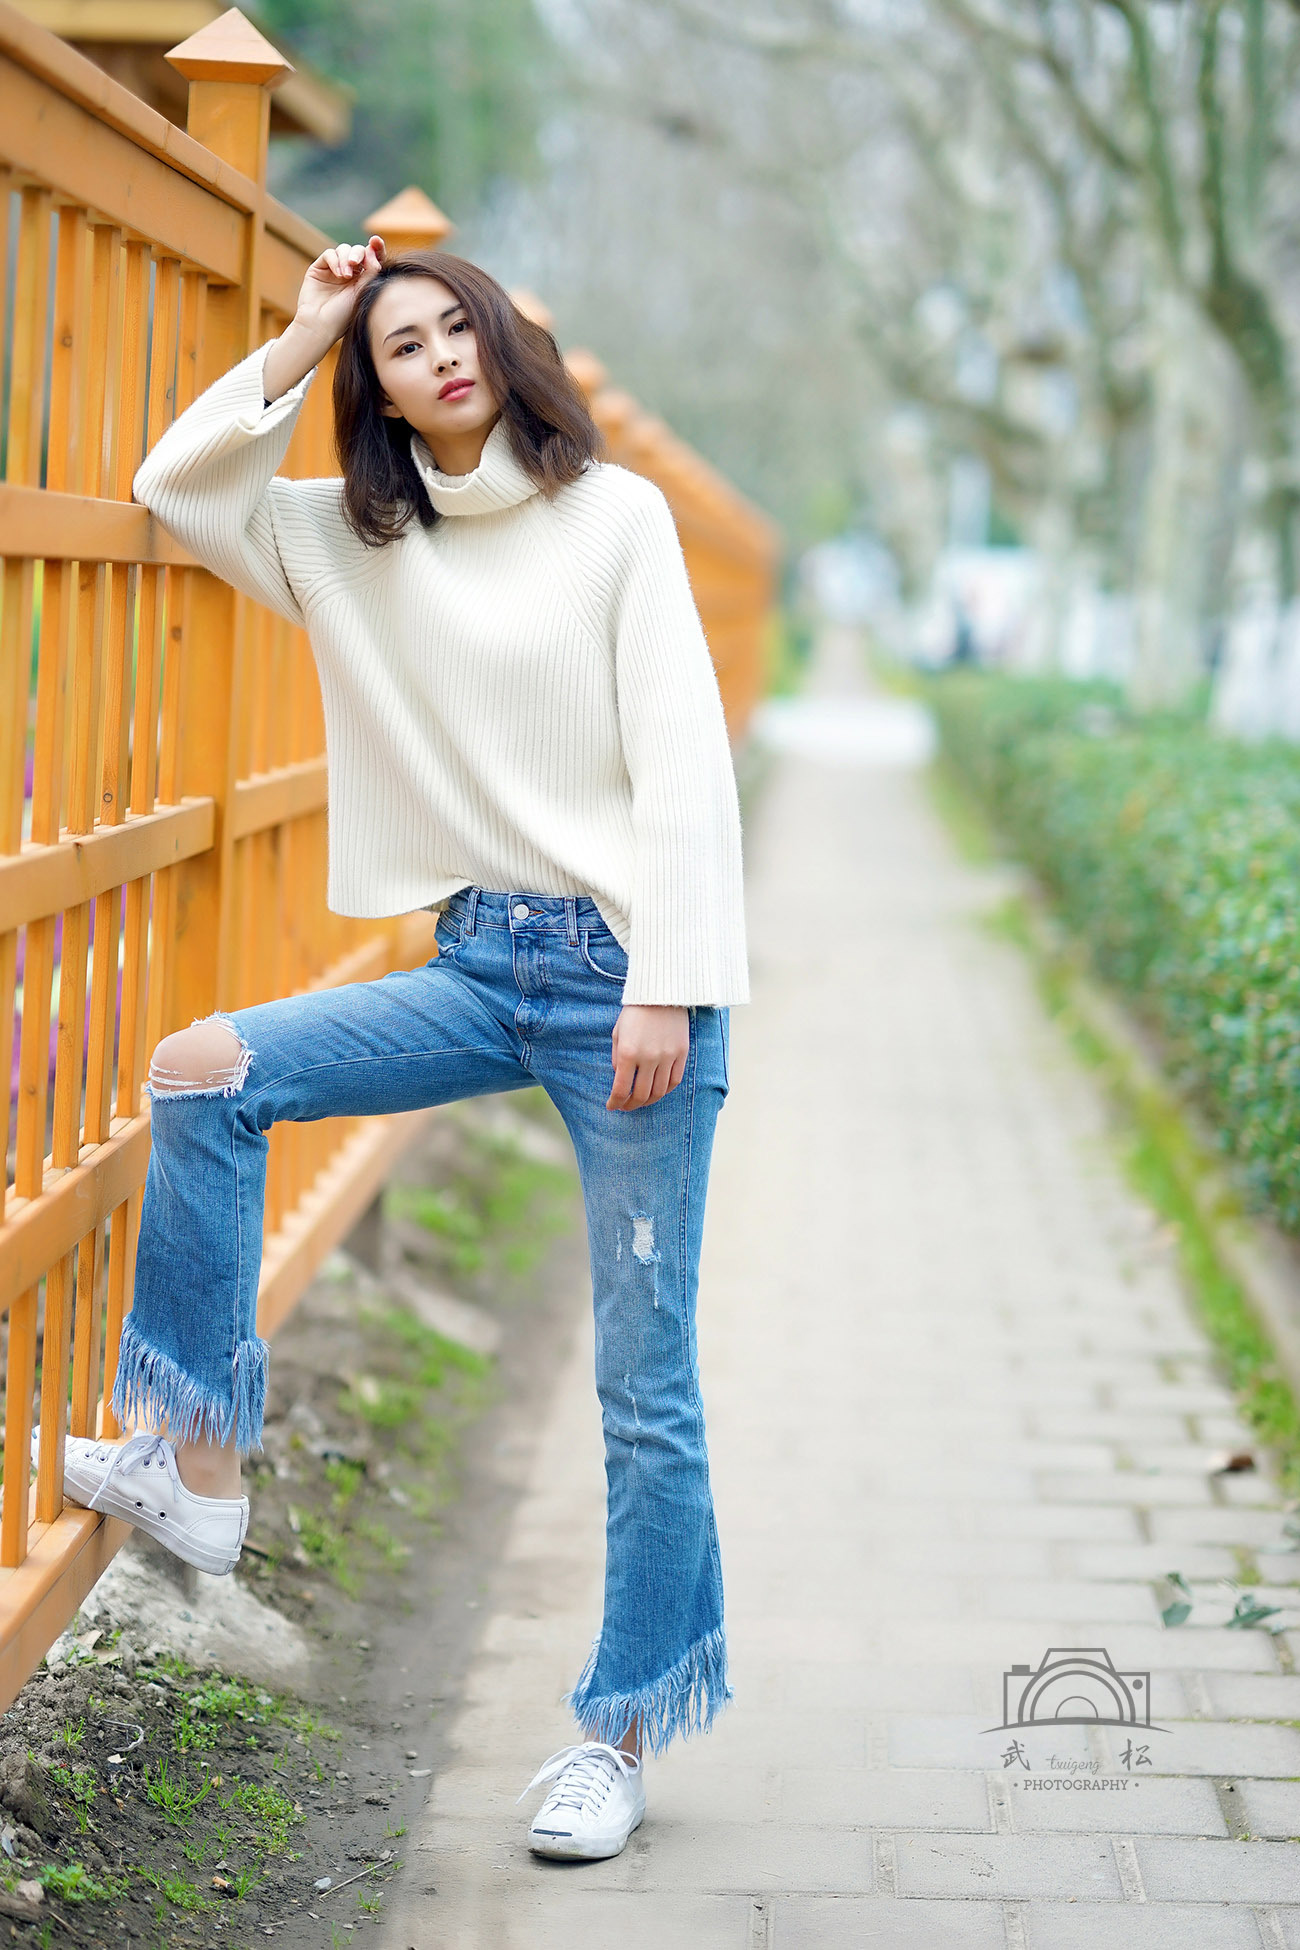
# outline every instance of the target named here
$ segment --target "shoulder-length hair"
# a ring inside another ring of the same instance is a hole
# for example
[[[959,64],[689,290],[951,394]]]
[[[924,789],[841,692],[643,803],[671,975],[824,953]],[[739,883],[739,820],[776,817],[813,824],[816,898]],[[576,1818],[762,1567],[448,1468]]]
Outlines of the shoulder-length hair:
[[[573,481],[604,451],[601,435],[551,333],[524,316],[501,285],[485,270],[455,255],[436,250],[410,252],[386,262],[362,292],[342,337],[333,382],[335,437],[344,479],[343,506],[348,524],[366,545],[380,547],[402,535],[414,516],[427,528],[438,520],[409,450],[414,430],[406,420],[381,414],[382,391],[370,349],[369,316],[378,291],[397,278],[429,277],[445,284],[464,308],[474,330],[480,367],[499,402],[514,457],[547,495]]]

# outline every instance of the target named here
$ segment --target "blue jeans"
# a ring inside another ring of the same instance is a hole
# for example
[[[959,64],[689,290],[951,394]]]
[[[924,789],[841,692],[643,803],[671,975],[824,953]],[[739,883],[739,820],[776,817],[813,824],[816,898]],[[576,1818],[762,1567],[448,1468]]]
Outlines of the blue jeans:
[[[177,1437],[203,1432],[247,1450],[260,1443],[268,1349],[255,1330],[268,1128],[277,1121],[382,1114],[541,1084],[561,1114],[574,1143],[584,1191],[596,1319],[596,1380],[603,1414],[608,1500],[603,1628],[569,1702],[589,1736],[617,1741],[639,1715],[646,1746],[657,1752],[676,1734],[706,1728],[728,1695],[719,1556],[697,1373],[695,1318],[698,1261],[714,1125],[727,1091],[728,1011],[693,1007],[684,1080],[660,1102],[629,1112],[605,1108],[612,1081],[611,1040],[628,960],[592,900],[464,889],[454,896],[437,925],[438,956],[424,967],[224,1014],[242,1049],[227,1082],[151,1092],[152,1148],[143,1202],[133,1306],[124,1326],[113,1405],[120,1420],[162,1416]]]

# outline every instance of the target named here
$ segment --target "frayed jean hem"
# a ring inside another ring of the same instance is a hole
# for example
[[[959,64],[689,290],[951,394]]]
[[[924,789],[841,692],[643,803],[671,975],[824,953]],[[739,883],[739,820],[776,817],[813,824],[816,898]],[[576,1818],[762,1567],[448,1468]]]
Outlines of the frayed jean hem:
[[[232,1440],[241,1454],[260,1449],[270,1348],[260,1337],[236,1343],[229,1390],[218,1389],[186,1373],[174,1359],[153,1347],[137,1332],[129,1315],[122,1329],[118,1366],[112,1397],[112,1410],[123,1428],[140,1421],[165,1422],[170,1439],[183,1442],[203,1437],[224,1446]]]
[[[634,1723],[639,1722],[643,1750],[660,1755],[674,1739],[708,1731],[716,1717],[733,1695],[728,1679],[725,1632],[721,1626],[697,1642],[663,1675],[632,1692],[598,1695],[592,1689],[599,1652],[598,1638],[578,1684],[564,1700],[572,1709],[587,1738],[618,1745]]]

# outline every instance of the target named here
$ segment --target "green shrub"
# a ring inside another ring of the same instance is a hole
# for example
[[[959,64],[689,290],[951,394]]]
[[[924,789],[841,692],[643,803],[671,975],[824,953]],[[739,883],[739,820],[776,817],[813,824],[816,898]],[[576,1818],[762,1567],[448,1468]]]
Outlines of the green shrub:
[[[1134,996],[1162,1036],[1180,1081],[1201,1104],[1223,1147],[1239,1161],[1250,1196],[1291,1232],[1300,1228],[1300,750],[1278,742],[1254,747],[1220,738],[1186,719],[1135,719],[1107,686],[953,673],[928,686],[947,759],[978,795],[1010,845],[1053,893],[1070,928],[1087,943],[1101,973]]]

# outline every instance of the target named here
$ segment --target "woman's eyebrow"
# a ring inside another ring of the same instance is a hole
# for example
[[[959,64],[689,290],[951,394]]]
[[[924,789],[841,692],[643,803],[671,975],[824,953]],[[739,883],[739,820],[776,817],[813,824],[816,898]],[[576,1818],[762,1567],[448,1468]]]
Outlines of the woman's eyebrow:
[[[420,328],[416,325],[407,324],[385,335],[383,342],[385,345],[391,338],[413,333],[418,333]],[[460,304],[456,304],[439,314],[439,322],[445,321],[463,308]]]

